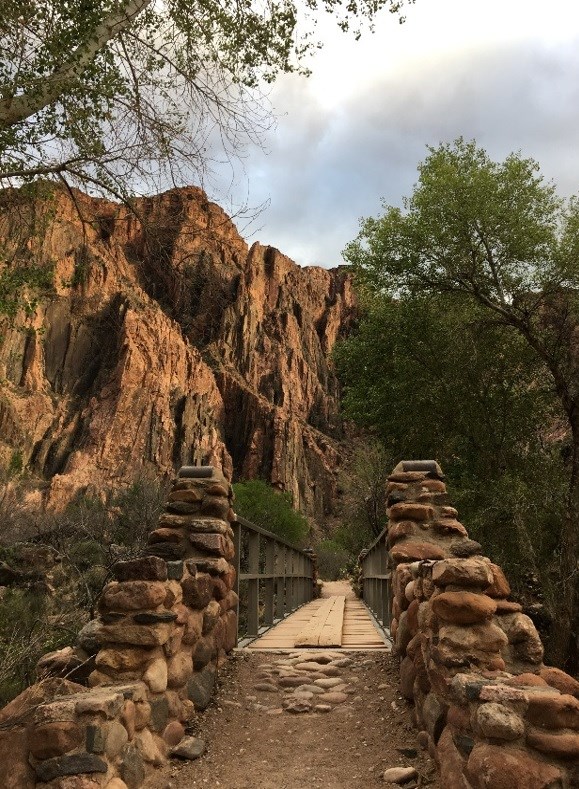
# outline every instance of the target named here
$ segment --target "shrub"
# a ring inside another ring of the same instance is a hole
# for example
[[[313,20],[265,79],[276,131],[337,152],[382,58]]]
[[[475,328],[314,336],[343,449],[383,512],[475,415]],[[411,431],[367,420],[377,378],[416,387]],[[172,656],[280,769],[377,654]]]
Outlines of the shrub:
[[[280,492],[270,486],[262,480],[251,480],[234,484],[235,500],[234,506],[236,513],[257,525],[297,545],[304,545],[310,533],[310,525],[306,517],[293,508],[291,495],[286,492]]]
[[[327,581],[337,580],[345,576],[347,571],[347,567],[350,560],[350,553],[345,548],[335,541],[330,539],[324,539],[315,548],[318,558],[318,569],[320,578]]]

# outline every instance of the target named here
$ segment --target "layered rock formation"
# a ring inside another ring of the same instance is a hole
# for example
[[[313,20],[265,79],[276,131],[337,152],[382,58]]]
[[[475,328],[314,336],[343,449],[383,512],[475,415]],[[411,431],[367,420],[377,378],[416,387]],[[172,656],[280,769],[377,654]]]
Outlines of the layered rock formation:
[[[338,414],[338,387],[328,356],[337,338],[348,330],[356,308],[349,278],[343,271],[300,267],[271,247],[247,246],[226,214],[195,187],[136,201],[133,213],[125,207],[76,193],[71,197],[60,191],[31,203],[19,192],[3,192],[0,237],[6,267],[37,265],[54,268],[53,287],[30,308],[31,318],[1,327],[0,368],[0,459],[6,467],[15,458],[49,485],[44,495],[49,506],[60,507],[78,491],[125,483],[147,468],[168,476],[183,463],[214,463],[240,478],[262,477],[293,494],[296,506],[319,519],[333,508],[341,426]]]

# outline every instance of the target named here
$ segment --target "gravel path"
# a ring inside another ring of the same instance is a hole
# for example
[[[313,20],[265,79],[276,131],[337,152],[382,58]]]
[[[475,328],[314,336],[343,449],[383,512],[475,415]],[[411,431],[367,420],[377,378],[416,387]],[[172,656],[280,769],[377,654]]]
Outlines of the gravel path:
[[[424,787],[440,789],[433,762],[417,745],[416,733],[410,722],[410,707],[396,690],[397,668],[395,659],[387,652],[345,652],[335,651],[282,654],[242,651],[234,654],[220,669],[218,694],[205,713],[199,717],[197,730],[191,733],[206,743],[206,754],[195,761],[174,761],[153,779],[149,789],[189,789],[203,786],[236,789],[359,789],[376,786],[395,786],[383,780],[384,770],[395,767],[416,768],[416,777],[403,785],[407,788]]]

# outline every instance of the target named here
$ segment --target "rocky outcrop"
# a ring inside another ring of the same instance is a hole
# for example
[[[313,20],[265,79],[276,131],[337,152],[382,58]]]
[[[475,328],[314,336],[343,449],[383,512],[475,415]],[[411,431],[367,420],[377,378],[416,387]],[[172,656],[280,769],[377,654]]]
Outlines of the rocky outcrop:
[[[168,476],[183,463],[214,463],[238,478],[262,477],[294,495],[294,504],[319,520],[333,509],[342,425],[338,413],[338,385],[328,357],[337,338],[347,332],[356,311],[351,283],[344,271],[300,267],[273,248],[253,244],[250,250],[227,215],[197,188],[187,188],[136,201],[133,210],[75,192],[72,197],[58,191],[29,203],[19,191],[1,193],[0,239],[5,269],[34,264],[53,269],[52,287],[13,325],[3,324],[0,352],[0,459],[6,467],[15,459],[49,485],[44,494],[47,505],[59,508],[77,492],[125,483],[147,469]],[[23,290],[24,301],[34,295]]]

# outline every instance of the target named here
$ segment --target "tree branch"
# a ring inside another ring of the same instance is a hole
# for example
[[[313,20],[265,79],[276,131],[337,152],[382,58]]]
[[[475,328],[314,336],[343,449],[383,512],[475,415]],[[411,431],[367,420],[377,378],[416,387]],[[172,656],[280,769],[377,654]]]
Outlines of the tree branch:
[[[110,15],[97,26],[87,42],[79,46],[67,61],[42,83],[40,87],[28,93],[4,98],[0,100],[0,128],[7,128],[29,118],[57,100],[66,88],[77,80],[102,48],[112,39],[132,24],[134,20],[154,0],[124,0],[120,9]]]

